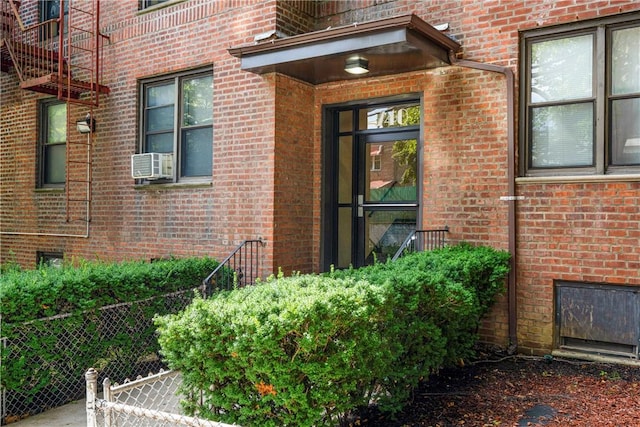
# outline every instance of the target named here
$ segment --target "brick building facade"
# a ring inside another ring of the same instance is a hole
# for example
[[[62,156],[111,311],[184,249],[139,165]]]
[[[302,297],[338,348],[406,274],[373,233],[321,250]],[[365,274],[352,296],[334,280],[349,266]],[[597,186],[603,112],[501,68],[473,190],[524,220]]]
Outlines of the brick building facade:
[[[88,112],[86,105],[68,102],[66,176],[89,169],[90,190],[58,182],[46,166],[55,160],[51,101],[57,97],[22,89],[19,75],[11,66],[1,72],[0,210],[0,260],[33,267],[39,258],[55,256],[124,260],[207,254],[222,259],[244,239],[264,239],[263,272],[319,272],[333,265],[363,263],[389,239],[389,229],[449,227],[448,242],[466,241],[512,251],[514,262],[506,296],[500,300],[481,330],[483,338],[503,346],[516,343],[521,352],[538,354],[563,349],[638,357],[639,300],[622,319],[610,319],[615,328],[591,324],[594,335],[569,323],[570,315],[586,315],[569,308],[595,299],[608,303],[595,311],[604,315],[640,286],[640,161],[633,152],[640,149],[640,9],[635,0],[437,1],[382,0],[310,1],[169,0],[164,2],[127,0],[100,2],[102,84],[109,89],[91,109],[97,128],[88,138],[74,127]],[[415,141],[415,180],[386,179],[393,192],[374,192],[371,153],[381,146],[379,166],[400,162],[394,149],[396,141]],[[172,152],[173,170],[169,179],[132,179],[131,155],[153,151]],[[345,56],[360,55],[369,61],[370,73],[355,77],[341,71]],[[18,10],[26,24],[42,21],[43,6],[35,0],[24,0]],[[90,162],[83,161],[85,137],[91,143]],[[403,43],[385,39],[399,34],[407,36]],[[548,63],[564,60],[563,73]],[[587,87],[587,92],[574,94],[574,86]],[[554,134],[578,135],[579,142]],[[75,203],[68,193],[84,194]],[[417,122],[407,118],[417,110]]]

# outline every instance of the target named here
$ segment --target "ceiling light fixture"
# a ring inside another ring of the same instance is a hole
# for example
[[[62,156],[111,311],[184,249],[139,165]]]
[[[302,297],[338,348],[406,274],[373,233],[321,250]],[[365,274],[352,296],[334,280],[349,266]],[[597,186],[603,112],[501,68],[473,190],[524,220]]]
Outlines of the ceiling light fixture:
[[[368,59],[358,56],[354,56],[347,59],[345,65],[345,71],[351,74],[358,75],[365,74],[369,72],[368,63],[369,63]]]

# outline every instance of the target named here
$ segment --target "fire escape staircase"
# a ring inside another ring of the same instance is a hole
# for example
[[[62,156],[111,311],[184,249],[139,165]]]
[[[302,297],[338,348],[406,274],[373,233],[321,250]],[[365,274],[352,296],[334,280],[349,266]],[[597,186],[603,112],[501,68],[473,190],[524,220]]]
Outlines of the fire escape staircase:
[[[26,26],[21,18],[21,0],[0,0],[0,70],[5,73],[15,69],[22,89],[51,95],[67,103],[66,208],[67,222],[74,220],[90,221],[91,184],[92,176],[92,147],[94,143],[94,131],[88,132],[86,138],[76,135],[76,121],[69,104],[84,106],[82,117],[87,117],[91,129],[95,125],[94,107],[99,107],[100,95],[109,94],[109,88],[102,84],[102,52],[105,36],[100,31],[100,0],[59,0],[60,17]]]

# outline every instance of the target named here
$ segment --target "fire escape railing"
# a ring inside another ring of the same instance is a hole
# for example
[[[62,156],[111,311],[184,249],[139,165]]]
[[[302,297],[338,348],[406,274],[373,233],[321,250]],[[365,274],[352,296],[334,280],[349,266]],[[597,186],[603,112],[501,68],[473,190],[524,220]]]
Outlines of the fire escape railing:
[[[261,264],[261,250],[265,244],[262,239],[256,239],[254,240],[245,240],[223,261],[217,267],[202,283],[205,296],[210,296],[214,291],[223,290],[229,290],[239,287],[253,285],[260,276]]]
[[[5,72],[11,64],[18,75],[23,89],[28,89],[57,96],[59,99],[92,106],[98,106],[99,100],[98,94],[109,94],[109,88],[101,84],[101,58],[104,39],[109,38],[101,33],[99,28],[100,0],[93,0],[89,2],[74,2],[70,0],[60,0],[60,9],[65,11],[61,16],[28,26],[24,25],[19,12],[20,0],[0,0],[0,25],[3,56],[2,67]],[[8,52],[9,62],[4,52]]]
[[[64,26],[64,37],[61,37],[65,61],[69,61],[69,72],[63,73],[59,70],[59,78],[65,81],[59,87],[58,98],[73,100],[73,102],[92,106],[99,106],[100,94],[106,94],[110,92],[109,88],[101,84],[103,72],[102,67],[102,56],[104,40],[109,38],[100,31],[100,0],[79,2],[80,1],[61,0],[61,4],[69,2],[67,18],[60,23]],[[76,60],[76,58],[83,58],[86,60]],[[82,98],[80,94],[86,95]]]
[[[60,38],[58,33],[60,18],[52,19],[25,27],[18,12],[20,3],[13,0],[0,0],[0,15],[2,19],[2,37],[8,49],[16,71],[21,81],[40,78],[47,75],[59,73],[61,63],[64,70],[64,63],[60,49]]]
[[[415,230],[409,234],[392,258],[393,262],[406,253],[418,251],[425,251],[443,248],[446,244],[446,235],[449,231],[449,227],[445,226],[443,229],[420,230]]]
[[[100,0],[59,0],[60,16],[31,25],[25,25],[20,14],[21,0],[0,0],[0,69],[8,73],[12,67],[16,72],[22,89],[53,95],[59,100],[67,102],[66,175],[65,189],[67,222],[80,221],[87,223],[87,234],[90,214],[92,175],[92,148],[95,142],[94,128],[85,137],[70,134],[75,131],[78,119],[87,117],[91,128],[95,122],[94,108],[99,107],[101,94],[108,94],[111,90],[102,84],[104,40],[109,38],[100,31]],[[35,9],[29,7],[25,13],[29,20],[38,19],[34,15]],[[70,103],[80,105],[83,110],[69,108]]]

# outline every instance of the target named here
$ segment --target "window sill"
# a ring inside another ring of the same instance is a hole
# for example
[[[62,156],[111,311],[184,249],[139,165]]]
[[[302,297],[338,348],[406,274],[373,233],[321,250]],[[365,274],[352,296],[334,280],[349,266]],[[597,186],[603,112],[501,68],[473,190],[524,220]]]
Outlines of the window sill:
[[[525,177],[520,177],[516,178],[516,184],[535,184],[558,183],[596,183],[619,182],[636,182],[640,181],[640,174],[614,174],[610,175],[583,175],[561,176],[547,176]]]
[[[196,188],[212,188],[212,181],[206,182],[198,182],[176,183],[158,183],[150,184],[152,183],[136,184],[134,187],[135,190],[142,191],[165,191],[185,189]]]
[[[65,189],[64,185],[60,187],[40,187],[35,189],[36,194],[37,193],[54,194],[64,194],[65,190]]]

